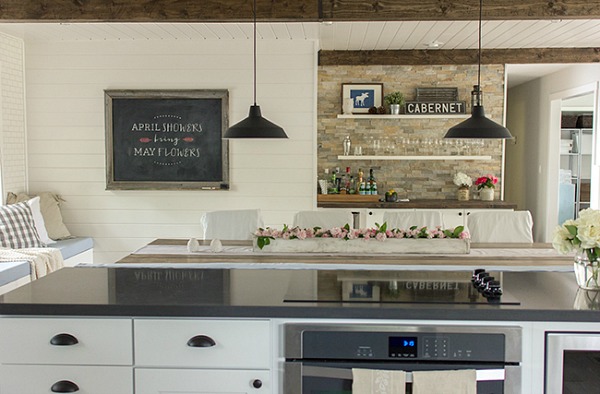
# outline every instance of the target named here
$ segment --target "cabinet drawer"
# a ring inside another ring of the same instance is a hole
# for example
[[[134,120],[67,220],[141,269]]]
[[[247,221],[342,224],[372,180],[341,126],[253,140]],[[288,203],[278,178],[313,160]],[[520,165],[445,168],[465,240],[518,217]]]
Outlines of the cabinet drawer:
[[[74,392],[84,394],[133,394],[133,367],[76,366],[50,366],[28,365],[2,365],[0,369],[0,392],[8,394],[15,393],[28,393],[32,394],[58,392]],[[54,391],[52,390],[54,384]]]
[[[182,370],[148,369],[135,369],[136,394],[152,394],[175,393],[198,394],[234,393],[238,394],[261,393],[273,393],[269,371],[261,370]]]
[[[270,364],[271,345],[270,334],[270,323],[266,321],[182,320],[134,319],[135,356],[136,366],[166,366],[224,368],[253,368],[258,369],[269,368]],[[187,344],[191,340],[196,343]]]
[[[0,363],[7,364],[76,364],[99,365],[132,365],[132,324],[130,319],[93,319],[51,318],[2,318],[0,322]],[[51,344],[53,337],[55,344]]]

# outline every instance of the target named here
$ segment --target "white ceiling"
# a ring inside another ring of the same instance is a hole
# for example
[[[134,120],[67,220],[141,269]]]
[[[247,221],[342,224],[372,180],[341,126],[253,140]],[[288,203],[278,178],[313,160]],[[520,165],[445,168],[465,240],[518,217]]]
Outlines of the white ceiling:
[[[259,39],[300,40],[317,40],[322,50],[352,50],[477,49],[477,21],[406,21],[399,22],[273,23],[257,23],[257,34]],[[246,40],[252,38],[252,23],[0,23],[0,32],[23,38],[27,42],[61,41],[184,40]],[[600,47],[600,20],[532,20],[484,21],[482,28],[482,49],[503,49],[569,47]],[[511,86],[558,70],[566,65],[530,65],[512,69],[508,75]]]

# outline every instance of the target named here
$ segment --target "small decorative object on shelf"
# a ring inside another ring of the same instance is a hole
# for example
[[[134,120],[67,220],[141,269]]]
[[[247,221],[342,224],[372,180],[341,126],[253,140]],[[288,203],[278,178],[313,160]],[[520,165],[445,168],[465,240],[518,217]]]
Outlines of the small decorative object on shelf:
[[[494,193],[495,185],[498,181],[498,178],[491,174],[489,174],[478,178],[475,182],[479,191],[480,199],[484,201],[494,201]]]
[[[343,113],[349,115],[353,113],[354,105],[354,99],[349,97],[343,99]]]
[[[349,136],[348,135],[344,138],[343,143],[343,152],[344,156],[346,156],[350,155],[351,149],[351,140]]]
[[[457,199],[460,201],[468,201],[470,196],[470,188],[472,185],[472,179],[467,174],[460,172],[455,174],[453,181],[455,185],[459,186],[457,193]]]
[[[584,210],[580,211],[579,216],[576,220],[569,219],[555,229],[553,240],[553,247],[558,251],[564,254],[575,251],[574,266],[575,277],[580,288],[588,290],[600,291],[600,211],[589,208]]]
[[[398,194],[397,193],[394,189],[389,189],[385,194],[385,201],[388,202],[396,202],[398,198]]]
[[[390,107],[390,114],[396,115],[400,114],[401,107],[404,103],[404,97],[402,93],[398,91],[385,95],[384,100],[385,104]]]

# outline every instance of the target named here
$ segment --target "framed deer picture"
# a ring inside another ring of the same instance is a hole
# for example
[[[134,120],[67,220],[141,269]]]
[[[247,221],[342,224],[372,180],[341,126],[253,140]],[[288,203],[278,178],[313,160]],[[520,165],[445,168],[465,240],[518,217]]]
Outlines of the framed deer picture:
[[[383,83],[377,83],[365,84],[357,83],[344,83],[342,86],[342,106],[346,99],[352,99],[353,108],[351,112],[355,114],[368,113],[371,107],[378,107],[382,106],[383,98]]]

